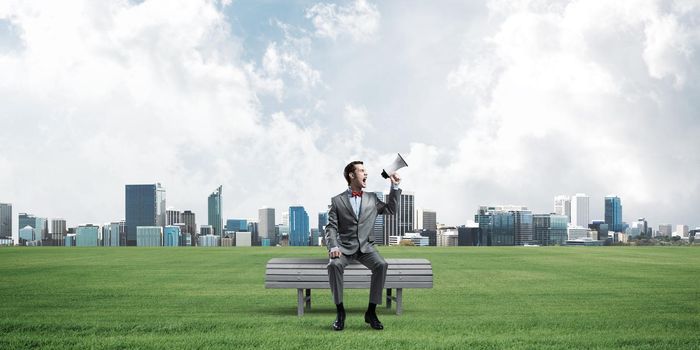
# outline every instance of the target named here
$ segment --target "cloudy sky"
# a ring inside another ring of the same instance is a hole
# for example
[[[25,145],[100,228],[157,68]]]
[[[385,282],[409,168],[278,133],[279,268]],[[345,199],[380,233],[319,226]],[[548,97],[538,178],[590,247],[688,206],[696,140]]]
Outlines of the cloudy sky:
[[[224,188],[224,217],[256,217],[259,206],[277,207],[277,215],[291,205],[304,204],[315,224],[317,211],[345,187],[341,169],[349,160],[362,159],[370,172],[369,189],[384,190],[389,186],[378,174],[400,151],[410,165],[402,171],[403,189],[415,192],[417,206],[437,210],[439,223],[461,224],[472,218],[478,205],[523,204],[538,212],[551,212],[555,195],[582,192],[591,196],[591,219],[603,218],[603,196],[615,193],[622,198],[624,219],[629,222],[644,216],[654,225],[661,223],[700,225],[700,4],[696,1],[594,1],[344,1],[340,2],[160,0],[140,1],[0,1],[0,6],[0,202],[12,202],[14,215],[26,211],[42,217],[65,217],[70,225],[111,222],[124,218],[124,184],[161,182],[166,188],[167,205],[198,213],[198,224],[206,224],[206,198],[220,183]]]

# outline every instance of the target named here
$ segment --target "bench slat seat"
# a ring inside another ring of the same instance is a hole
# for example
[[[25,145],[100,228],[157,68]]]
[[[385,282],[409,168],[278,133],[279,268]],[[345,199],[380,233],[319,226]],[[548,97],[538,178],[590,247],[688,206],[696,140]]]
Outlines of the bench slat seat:
[[[273,278],[276,282],[295,281],[303,281],[316,282],[314,281],[328,282],[328,275],[319,275],[278,275]],[[371,276],[367,275],[344,275],[344,282],[365,282],[369,283]],[[407,279],[407,277],[402,275],[395,275],[386,277],[386,282],[392,282],[403,281]],[[432,282],[432,276],[411,276],[411,281],[424,282]]]
[[[298,309],[298,316],[304,315],[304,301],[309,310],[311,305],[311,289],[330,289],[327,269],[328,259],[290,258],[273,258],[268,261],[266,268],[265,288],[284,288],[297,289]],[[402,294],[403,288],[433,288],[433,275],[431,262],[425,259],[385,259],[388,264],[387,276],[385,284],[387,308],[391,308],[391,302],[396,301],[396,313],[400,315],[402,311]],[[354,262],[346,267],[344,275],[344,287],[355,289],[370,288],[371,271],[358,262]],[[392,296],[391,289],[396,289],[398,295]]]

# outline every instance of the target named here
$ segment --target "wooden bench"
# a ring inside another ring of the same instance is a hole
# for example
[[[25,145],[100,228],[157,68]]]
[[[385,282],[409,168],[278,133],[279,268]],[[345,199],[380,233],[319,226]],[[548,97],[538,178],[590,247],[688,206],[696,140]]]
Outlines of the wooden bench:
[[[265,288],[284,288],[297,289],[297,311],[299,316],[303,315],[305,302],[307,310],[311,308],[311,289],[330,289],[327,269],[328,259],[273,258],[268,261],[266,268]],[[402,311],[402,303],[403,299],[402,292],[404,288],[432,288],[433,282],[433,275],[431,263],[425,259],[386,259],[388,266],[387,277],[385,283],[387,308],[391,309],[391,302],[396,301],[396,314],[400,315]],[[346,267],[344,274],[344,288],[370,288],[371,271],[359,263],[355,262]],[[396,289],[396,296],[392,296],[392,289]]]

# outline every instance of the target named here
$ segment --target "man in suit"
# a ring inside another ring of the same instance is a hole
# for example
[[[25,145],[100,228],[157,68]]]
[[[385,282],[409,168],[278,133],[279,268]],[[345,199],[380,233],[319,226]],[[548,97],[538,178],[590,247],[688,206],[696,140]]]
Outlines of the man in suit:
[[[377,215],[384,214],[395,214],[401,192],[398,186],[401,178],[396,174],[390,175],[391,189],[386,203],[380,201],[374,193],[369,193],[362,191],[366,187],[367,175],[362,161],[353,161],[344,168],[344,176],[348,184],[348,189],[331,199],[331,207],[328,217],[328,223],[325,229],[325,237],[329,253],[330,260],[328,266],[329,281],[337,311],[337,316],[332,326],[335,331],[343,330],[345,319],[345,310],[343,304],[343,276],[345,267],[352,261],[357,260],[372,271],[368,310],[365,314],[365,320],[373,329],[382,330],[383,326],[376,314],[376,306],[382,304],[382,293],[384,286],[388,264],[374,248],[373,228]]]

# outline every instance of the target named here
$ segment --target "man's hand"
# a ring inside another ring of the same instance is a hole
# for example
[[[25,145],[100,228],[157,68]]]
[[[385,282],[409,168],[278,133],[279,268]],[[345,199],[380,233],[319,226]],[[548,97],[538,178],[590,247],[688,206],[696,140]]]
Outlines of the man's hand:
[[[341,253],[340,250],[333,250],[329,252],[329,257],[332,258],[336,258],[340,257]]]
[[[397,172],[395,173],[390,176],[390,179],[393,185],[398,185],[400,183],[401,179]]]

